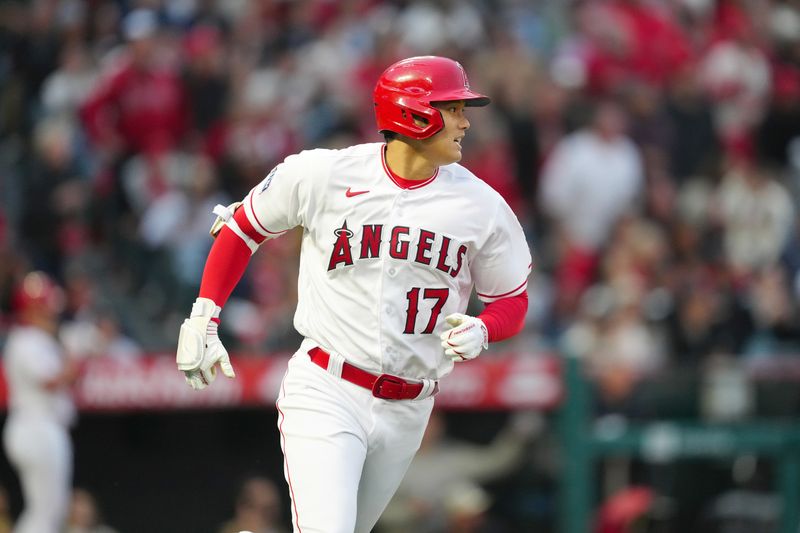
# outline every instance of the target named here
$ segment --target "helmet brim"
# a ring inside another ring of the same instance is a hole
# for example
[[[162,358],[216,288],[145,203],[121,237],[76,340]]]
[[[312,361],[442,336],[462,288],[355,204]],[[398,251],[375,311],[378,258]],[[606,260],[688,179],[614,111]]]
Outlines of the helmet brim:
[[[466,107],[483,107],[488,105],[492,101],[489,97],[473,91],[464,89],[465,90],[456,91],[449,93],[441,94],[437,94],[436,97],[431,99],[431,104],[435,103],[455,101],[464,101]]]

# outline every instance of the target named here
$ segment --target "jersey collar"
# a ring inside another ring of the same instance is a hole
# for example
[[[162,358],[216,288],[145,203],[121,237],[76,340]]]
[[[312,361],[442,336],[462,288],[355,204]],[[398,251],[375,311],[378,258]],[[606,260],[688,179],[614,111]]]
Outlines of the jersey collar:
[[[386,144],[382,143],[380,146],[381,154],[381,162],[384,170],[389,179],[395,183],[401,189],[409,190],[418,189],[427,185],[435,180],[439,172],[439,168],[437,168],[433,175],[429,178],[421,181],[417,180],[408,180],[394,173],[387,164],[385,158]]]

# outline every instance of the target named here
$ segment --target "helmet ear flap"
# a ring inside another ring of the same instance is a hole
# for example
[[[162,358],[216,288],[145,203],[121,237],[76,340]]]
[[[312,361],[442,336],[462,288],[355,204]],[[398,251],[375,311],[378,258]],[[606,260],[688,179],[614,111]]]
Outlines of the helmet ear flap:
[[[441,130],[444,125],[444,121],[440,111],[429,105],[423,105],[418,102],[411,102],[404,110],[409,123],[419,130],[419,139],[430,137]],[[420,126],[417,121],[421,122],[425,125]]]
[[[424,139],[433,135],[442,129],[444,122],[439,110],[422,104],[416,101],[410,101],[396,94],[376,99],[375,105],[376,115],[382,118],[379,122],[380,131],[391,131],[415,139]]]

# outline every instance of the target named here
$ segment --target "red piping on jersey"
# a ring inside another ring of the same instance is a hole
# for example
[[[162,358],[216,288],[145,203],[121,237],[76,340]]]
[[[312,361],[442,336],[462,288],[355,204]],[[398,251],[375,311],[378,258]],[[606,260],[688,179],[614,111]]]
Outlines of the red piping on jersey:
[[[255,229],[246,215],[244,207],[236,210],[233,217],[237,224],[244,234],[254,240],[257,244],[261,244],[266,238],[263,234],[259,232]]]
[[[283,423],[286,417],[278,405],[279,399],[276,403],[276,408],[278,409],[281,418],[279,426],[279,432],[281,436],[284,459],[284,463],[286,471],[286,476],[290,491],[292,506],[294,510],[296,524],[298,533],[302,533],[299,523],[299,515],[297,503],[292,484],[289,470],[287,449],[286,448],[286,440],[282,428]],[[284,386],[285,376],[281,383],[281,392],[280,397],[284,397],[285,393]]]
[[[265,232],[272,235],[279,235],[286,232],[274,232],[269,230],[264,227],[258,219],[254,210],[253,205],[253,197],[252,192],[249,196],[250,209],[254,219],[257,223],[260,228]]]
[[[522,288],[527,284],[527,278],[524,282],[512,290],[506,292],[498,295],[490,295],[479,293],[477,293],[479,297],[488,298],[502,298],[512,294]]]
[[[430,183],[438,176],[439,168],[437,168],[433,175],[429,178],[423,181],[406,179],[398,175],[391,170],[385,160],[385,152],[386,144],[381,144],[381,161],[385,172],[390,179],[400,188],[410,190],[421,188]]]

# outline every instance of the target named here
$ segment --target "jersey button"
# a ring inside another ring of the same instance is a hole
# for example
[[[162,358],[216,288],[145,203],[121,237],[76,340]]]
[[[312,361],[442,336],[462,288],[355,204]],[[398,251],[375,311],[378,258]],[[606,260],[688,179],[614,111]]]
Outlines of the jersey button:
[[[394,267],[390,267],[387,272],[389,276],[393,277],[395,276],[397,272],[395,268]]]
[[[385,313],[388,315],[393,315],[394,313],[393,307],[387,306],[385,308]]]

